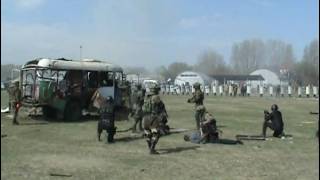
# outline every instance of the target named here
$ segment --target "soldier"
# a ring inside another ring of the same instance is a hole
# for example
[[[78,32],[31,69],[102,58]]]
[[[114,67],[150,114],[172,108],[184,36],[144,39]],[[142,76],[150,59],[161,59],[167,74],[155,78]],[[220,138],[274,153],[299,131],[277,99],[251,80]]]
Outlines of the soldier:
[[[246,95],[246,90],[247,92],[246,85],[243,84],[241,87],[241,95],[244,96]]]
[[[21,91],[19,87],[19,81],[17,80],[15,81],[13,81],[13,86],[10,90],[11,101],[10,105],[11,105],[14,111],[13,121],[13,125],[17,125],[20,123],[17,120],[18,113],[21,106]]]
[[[136,90],[134,92],[133,97],[134,95],[133,102],[133,111],[132,116],[134,120],[134,123],[132,127],[132,132],[136,132],[136,127],[138,123],[139,126],[139,131],[143,131],[142,124],[142,117],[143,115],[142,108],[144,100],[145,93],[142,89],[141,83],[136,85]]]
[[[107,138],[107,142],[109,143],[113,143],[114,141],[114,136],[116,133],[116,128],[114,125],[114,107],[113,98],[110,96],[106,97],[108,98],[103,98],[104,103],[101,103],[101,105],[99,109],[100,117],[101,117],[98,123],[97,131],[98,139],[100,142],[100,137],[103,130],[107,130],[106,131],[108,135]]]
[[[238,140],[237,141],[229,140],[223,140],[219,138],[219,131],[217,127],[215,118],[208,112],[206,110],[204,106],[199,106],[199,108],[201,115],[201,119],[200,128],[201,126],[200,132],[195,132],[190,135],[185,135],[184,138],[185,141],[190,141],[193,143],[213,143],[232,144],[242,144],[242,142]]]
[[[143,119],[143,123],[145,135],[147,138],[147,142],[150,152],[150,154],[159,154],[155,149],[155,147],[160,137],[161,129],[165,126],[167,115],[164,104],[161,100],[159,95],[158,94],[159,89],[156,84],[154,86],[150,88],[150,92],[146,97],[144,101],[143,109],[144,115]]]
[[[280,111],[278,111],[278,106],[275,104],[274,103],[271,107],[271,111],[273,112],[269,113],[266,109],[264,112],[265,116],[265,120],[263,124],[262,132],[262,136],[265,137],[266,137],[266,131],[267,127],[268,127],[273,130],[274,130],[273,136],[276,137],[280,137],[284,135],[284,134],[283,130],[284,126],[282,118],[282,115]]]
[[[7,92],[9,96],[8,107],[9,105],[9,111],[10,113],[13,108],[14,110],[14,104],[13,106],[14,99],[14,95],[13,93],[15,86],[13,82],[12,82],[10,83],[9,84],[9,85],[7,89]]]
[[[195,90],[194,94],[193,92],[193,97],[187,100],[189,101],[186,102],[191,103],[195,103],[195,117],[197,130],[201,129],[200,128],[200,119],[201,114],[199,109],[198,106],[203,105],[204,95],[200,88],[200,83],[195,83],[193,86]]]
[[[238,88],[237,84],[233,84],[233,96],[236,96],[237,94]]]
[[[183,83],[181,86],[181,95],[184,95],[185,93],[185,85]]]
[[[205,92],[208,97],[210,90],[210,89],[208,85],[205,85]]]
[[[200,127],[201,127],[200,129],[201,137],[200,142],[208,143],[209,142],[217,142],[219,138],[219,135],[218,130],[216,125],[216,121],[211,114],[207,112],[205,107],[203,106],[199,106],[201,116]]]
[[[185,91],[187,95],[189,95],[190,89],[190,87],[188,83],[185,85]]]

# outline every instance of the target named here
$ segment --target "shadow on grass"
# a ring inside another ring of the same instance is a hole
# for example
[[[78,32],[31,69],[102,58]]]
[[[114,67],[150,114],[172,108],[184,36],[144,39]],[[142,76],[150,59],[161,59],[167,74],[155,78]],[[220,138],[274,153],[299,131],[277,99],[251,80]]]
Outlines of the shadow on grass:
[[[28,123],[21,123],[18,125],[47,125],[50,123],[46,122],[32,122]]]
[[[200,146],[191,146],[187,147],[180,147],[170,148],[162,149],[158,149],[158,151],[164,151],[159,154],[163,154],[178,153],[183,151],[192,150],[197,150],[195,149],[200,148]]]
[[[240,140],[236,140],[226,139],[218,139],[220,140],[216,143],[213,144],[217,144],[232,145],[242,144],[244,143]]]
[[[128,136],[130,137],[125,137],[115,138],[115,141],[118,142],[128,142],[137,140],[141,139],[145,139],[144,138],[141,134],[141,136],[136,136],[132,137]]]

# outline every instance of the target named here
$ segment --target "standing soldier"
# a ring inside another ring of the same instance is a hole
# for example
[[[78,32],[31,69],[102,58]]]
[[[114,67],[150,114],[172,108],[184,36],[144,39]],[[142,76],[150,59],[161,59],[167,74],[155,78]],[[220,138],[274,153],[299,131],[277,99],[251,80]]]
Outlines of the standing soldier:
[[[219,93],[221,97],[223,94],[223,86],[221,85],[219,85]]]
[[[106,130],[107,134],[107,142],[109,143],[113,143],[114,141],[114,136],[116,133],[116,128],[114,124],[115,115],[114,108],[114,102],[112,97],[110,96],[104,98],[100,95],[97,96],[100,97],[102,101],[100,101],[100,106],[99,110],[100,116],[101,117],[98,123],[97,131],[98,139],[100,142],[100,137],[103,130]]]
[[[166,92],[168,96],[170,92],[170,85],[168,84],[166,84]]]
[[[186,90],[185,89],[185,85],[183,83],[181,86],[181,94],[184,95]]]
[[[298,88],[298,97],[301,97],[302,95],[302,90],[300,85]]]
[[[188,94],[189,96],[190,91],[190,87],[188,82],[185,86],[187,96]]]
[[[214,95],[215,97],[217,93],[216,87],[216,84],[213,84],[212,87],[212,91]]]
[[[133,92],[135,93],[134,96],[133,109],[133,113],[134,123],[132,128],[132,132],[136,132],[136,127],[138,123],[139,125],[139,131],[143,131],[142,124],[142,114],[143,116],[142,108],[144,100],[144,96],[145,94],[142,88],[141,84],[137,84],[136,89],[137,90]]]
[[[276,89],[276,96],[280,96],[281,86],[279,84]]]
[[[306,88],[306,95],[309,99],[310,93],[310,85],[307,85]]]
[[[291,97],[292,93],[292,88],[290,84],[288,87],[288,96]]]
[[[233,96],[233,87],[234,85],[233,84],[229,84],[228,88],[228,92],[229,96]]]
[[[205,85],[205,92],[208,97],[210,90],[208,85]]]
[[[9,108],[9,112],[13,111],[11,110],[14,109],[14,103],[13,105],[14,99],[14,94],[13,94],[15,86],[13,82],[10,82],[8,88],[7,87],[7,92],[9,96],[9,100],[8,102]]]
[[[160,133],[163,126],[164,127],[167,119],[167,115],[164,104],[161,100],[159,94],[158,96],[159,89],[157,85],[155,85],[150,88],[150,92],[146,97],[144,100],[143,111],[144,115],[143,120],[144,131],[147,138],[147,142],[150,152],[150,154],[159,154],[155,149],[155,147],[160,137]]]
[[[196,126],[199,131],[200,125],[200,121],[201,115],[200,111],[198,107],[202,105],[203,105],[204,95],[200,88],[200,83],[195,83],[193,86],[195,90],[194,94],[193,92],[193,97],[187,100],[189,101],[186,102],[191,103],[195,103],[195,114]]]
[[[20,81],[16,80],[13,82],[14,86],[12,89],[11,106],[12,106],[14,111],[13,122],[14,125],[18,125],[20,123],[17,120],[18,112],[21,106],[21,91],[19,87],[19,82]]]
[[[251,92],[251,86],[248,84],[246,87],[247,96],[250,96]]]
[[[313,97],[315,97],[316,99],[318,92],[317,86],[313,86]]]
[[[236,96],[237,94],[238,87],[237,84],[233,84],[233,96]]]
[[[260,87],[259,85],[259,91],[260,97],[262,97],[264,92],[264,88],[262,84]]]
[[[270,96],[273,96],[273,86],[271,84],[269,87],[269,92]]]

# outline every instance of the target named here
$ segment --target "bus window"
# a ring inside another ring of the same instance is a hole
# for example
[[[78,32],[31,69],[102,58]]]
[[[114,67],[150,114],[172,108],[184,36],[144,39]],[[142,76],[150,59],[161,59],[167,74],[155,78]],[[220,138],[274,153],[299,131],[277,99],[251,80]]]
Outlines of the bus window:
[[[91,88],[98,88],[98,72],[96,71],[92,71],[94,72],[88,72],[88,87]]]
[[[114,75],[113,77],[113,72],[101,72],[100,75],[100,85],[103,86],[113,86],[113,81]]]

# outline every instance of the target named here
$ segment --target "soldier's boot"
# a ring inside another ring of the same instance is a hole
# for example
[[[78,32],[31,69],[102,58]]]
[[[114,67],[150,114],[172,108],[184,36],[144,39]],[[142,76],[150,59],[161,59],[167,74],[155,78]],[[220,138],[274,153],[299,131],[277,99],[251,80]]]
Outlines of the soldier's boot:
[[[142,119],[139,119],[139,131],[143,132],[144,128],[143,130],[142,123]]]
[[[138,122],[135,118],[134,121],[135,121],[133,126],[132,127],[132,133],[136,133],[137,132],[136,127],[136,126]]]
[[[155,150],[155,148],[157,143],[159,139],[159,134],[154,134],[156,135],[153,135],[150,149],[150,154],[158,154],[160,153]]]
[[[19,125],[19,122],[17,121],[13,121],[13,125]]]
[[[107,139],[108,143],[114,143],[114,136],[116,132],[116,127],[112,128],[111,129],[106,132],[108,132],[108,136]]]
[[[146,140],[149,150],[151,150],[151,140],[149,139]]]

